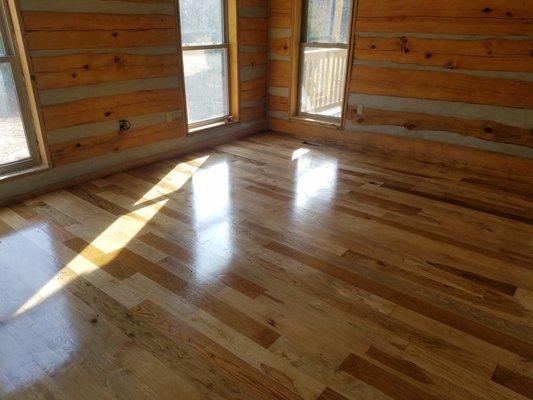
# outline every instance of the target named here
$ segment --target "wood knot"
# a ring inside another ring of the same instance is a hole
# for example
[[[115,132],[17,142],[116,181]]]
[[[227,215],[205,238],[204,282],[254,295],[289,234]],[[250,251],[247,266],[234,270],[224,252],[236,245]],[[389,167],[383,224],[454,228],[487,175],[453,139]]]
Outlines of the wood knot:
[[[416,128],[416,125],[411,123],[409,123],[404,126],[404,127],[409,130],[412,130]]]
[[[482,11],[485,13],[489,13],[493,11],[493,9],[489,7],[485,7]]]
[[[283,47],[284,50],[287,50],[288,48],[287,44],[286,46],[285,44]]]
[[[510,11],[508,11],[504,14],[508,17],[512,17],[515,15]]]
[[[104,115],[106,117],[108,117],[113,113],[109,111],[105,112]]]
[[[120,57],[115,57],[114,59],[114,63],[120,63],[121,60]]]
[[[366,120],[363,118],[359,118],[355,121],[358,123],[362,123]]]
[[[451,61],[447,62],[444,66],[445,68],[450,69],[455,69],[455,66],[453,62]]]
[[[426,59],[428,59],[432,57],[432,53],[431,52],[427,52],[424,54]]]
[[[401,37],[399,38],[400,42],[401,51],[405,53],[409,53],[409,49],[407,44],[408,42],[406,37]]]
[[[78,74],[76,73],[72,73],[72,75],[70,75],[74,78],[77,78],[78,76]]]
[[[112,35],[113,37],[117,37],[118,36],[118,32],[113,32]]]
[[[375,50],[376,49],[376,45],[374,44],[373,43],[370,47],[370,49]]]
[[[82,146],[81,143],[76,143],[75,147],[78,148],[80,148]]]
[[[90,69],[89,68],[89,65],[87,64],[86,64],[82,67],[86,70]]]
[[[489,126],[487,126],[483,129],[485,133],[492,133],[493,131],[493,129]]]

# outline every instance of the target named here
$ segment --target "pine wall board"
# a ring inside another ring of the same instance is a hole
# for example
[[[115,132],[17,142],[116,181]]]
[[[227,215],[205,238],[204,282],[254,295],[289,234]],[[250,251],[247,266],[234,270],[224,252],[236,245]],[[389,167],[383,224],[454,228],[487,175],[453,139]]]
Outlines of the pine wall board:
[[[348,110],[344,125],[336,137],[350,137],[370,133],[391,135],[432,142],[440,142],[533,159],[533,2],[499,0],[471,0],[460,2],[449,0],[424,1],[420,0],[355,0],[354,46],[349,83]],[[298,28],[295,22],[301,12],[297,0],[272,0],[269,4],[269,122],[272,130],[300,131],[299,122],[291,117],[291,84],[297,60],[293,57],[294,35]]]
[[[0,183],[0,201],[87,176],[133,164],[137,161],[171,155],[173,150],[180,154],[209,143],[219,143],[240,136],[264,130],[266,125],[267,32],[267,0],[237,0],[239,91],[239,107],[240,123],[207,132],[196,137],[187,137],[184,114],[181,61],[178,43],[179,23],[175,0],[19,0],[18,4],[33,85],[37,94],[38,108],[42,116],[44,135],[51,154],[51,168],[33,175]],[[125,134],[118,132],[119,119],[128,119],[132,124],[132,129]]]

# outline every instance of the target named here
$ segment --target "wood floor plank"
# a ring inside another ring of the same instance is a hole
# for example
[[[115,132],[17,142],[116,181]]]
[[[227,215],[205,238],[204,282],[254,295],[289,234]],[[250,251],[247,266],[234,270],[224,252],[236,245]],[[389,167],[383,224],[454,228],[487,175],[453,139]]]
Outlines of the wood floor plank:
[[[347,398],[339,394],[332,389],[330,388],[326,388],[321,394],[319,398],[316,400],[347,400]]]
[[[521,375],[502,366],[498,366],[495,371],[492,380],[528,398],[533,398],[533,379]]]
[[[390,373],[362,358],[351,354],[343,363],[339,368],[343,371],[375,387],[386,394],[397,400],[436,400],[436,397],[419,389],[415,386],[405,381],[400,380]]]
[[[527,183],[439,165],[308,144],[287,136],[265,133],[171,160],[158,162],[0,208],[0,397],[8,399],[169,399],[414,400],[520,400],[533,397],[533,264],[532,189]]]
[[[277,399],[294,400],[300,398],[296,394],[288,390],[281,386],[269,382],[269,379],[244,363],[237,357],[221,348],[211,341],[180,322],[164,310],[151,302],[148,301],[141,304],[131,311],[133,314],[138,316],[145,321],[150,326],[161,332],[172,341],[187,342],[188,345],[193,347],[198,358],[206,358],[209,360],[208,364],[222,370],[228,375],[228,379],[237,383],[243,383],[250,386],[254,391],[258,399]]]
[[[400,191],[413,195],[422,197],[454,205],[461,207],[468,208],[478,211],[498,216],[504,218],[528,224],[533,224],[533,218],[522,214],[525,210],[510,209],[503,207],[495,207],[486,203],[479,201],[474,202],[459,196],[451,194],[437,195],[426,193],[408,188],[397,185],[385,184],[383,186],[389,189]]]
[[[478,337],[483,340],[506,349],[518,355],[529,358],[533,358],[533,344],[492,328],[483,325],[442,308],[437,307],[430,303],[419,300],[406,293],[401,293],[390,287],[385,286],[378,282],[350,272],[333,264],[329,263],[277,242],[272,242],[264,247],[305,263],[324,272],[383,297],[412,310]]]

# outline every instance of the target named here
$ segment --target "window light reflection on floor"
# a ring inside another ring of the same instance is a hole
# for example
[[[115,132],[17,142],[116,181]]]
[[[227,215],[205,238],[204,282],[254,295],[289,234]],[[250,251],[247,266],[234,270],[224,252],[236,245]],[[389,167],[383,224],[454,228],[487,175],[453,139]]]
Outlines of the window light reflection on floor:
[[[310,199],[316,196],[320,196],[323,200],[327,200],[331,199],[336,190],[337,182],[337,161],[319,160],[304,157],[298,159],[295,172],[296,176],[295,181],[296,202],[295,204],[296,208],[306,208]]]
[[[294,161],[298,159],[304,155],[310,152],[310,150],[305,148],[300,148],[296,150],[295,150],[292,155],[291,161]]]
[[[232,183],[230,177],[230,170],[227,162],[222,162],[203,169],[193,176],[191,183],[193,194],[193,207],[197,232],[196,245],[194,249],[195,263],[195,275],[200,282],[207,283],[214,279],[227,268],[231,260],[227,251],[224,255],[220,254],[216,257],[206,253],[203,246],[216,241],[217,248],[231,249],[233,245],[232,227],[233,219],[231,201]]]
[[[89,244],[108,254],[126,247],[132,242],[141,231],[165,205],[169,200],[167,196],[180,189],[210,157],[209,156],[196,159],[189,163],[180,163],[174,168],[137,201],[130,206],[133,211],[119,217]],[[65,269],[75,272],[79,276],[90,276],[91,280],[102,290],[109,289],[117,283],[97,265],[84,258],[84,250],[73,257],[70,261],[66,262],[66,266],[39,290],[28,299],[12,316],[16,317],[34,308],[59,291],[76,277],[71,274],[65,274]],[[171,178],[174,186],[173,190],[161,187],[160,183]],[[180,178],[177,182],[172,176],[178,170],[182,171],[189,170],[187,174],[182,173]],[[60,247],[54,251],[70,254],[70,249],[63,248],[63,252]],[[146,206],[142,206],[146,200],[151,200]],[[119,290],[118,285],[112,290]],[[68,257],[64,254],[60,259]],[[143,218],[134,218],[139,216]]]

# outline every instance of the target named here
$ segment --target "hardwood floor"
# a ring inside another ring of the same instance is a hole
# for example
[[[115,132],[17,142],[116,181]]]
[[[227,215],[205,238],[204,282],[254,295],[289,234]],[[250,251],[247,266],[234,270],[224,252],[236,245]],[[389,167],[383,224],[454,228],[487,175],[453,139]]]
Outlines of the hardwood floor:
[[[292,399],[319,400],[348,399],[533,399],[533,267],[532,258],[533,186],[411,161],[378,158],[332,148],[311,146],[279,135],[262,134],[179,159],[159,163],[41,196],[0,210],[0,399]]]

